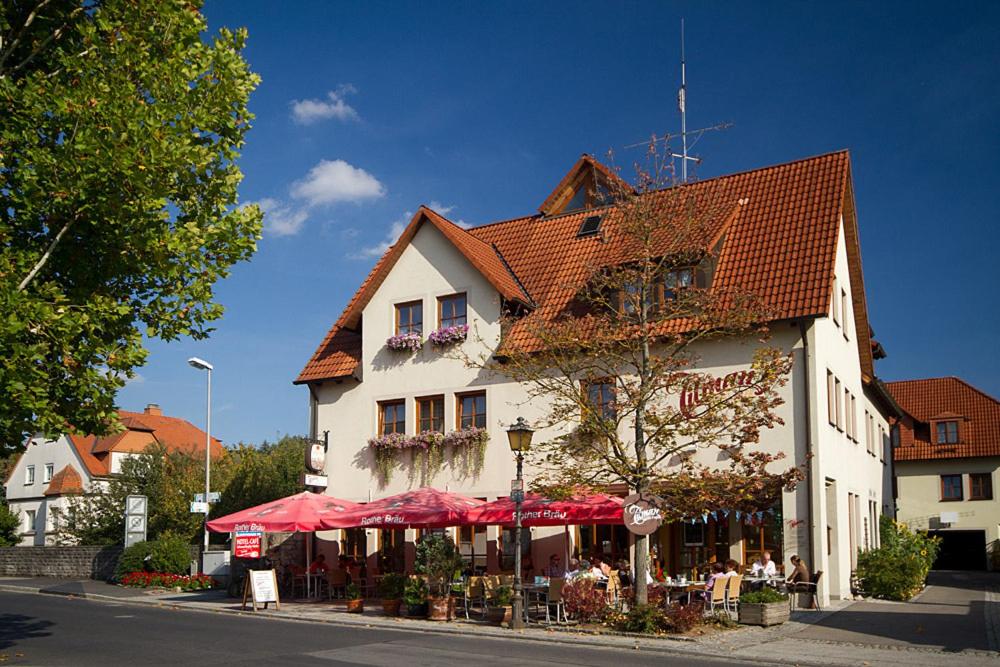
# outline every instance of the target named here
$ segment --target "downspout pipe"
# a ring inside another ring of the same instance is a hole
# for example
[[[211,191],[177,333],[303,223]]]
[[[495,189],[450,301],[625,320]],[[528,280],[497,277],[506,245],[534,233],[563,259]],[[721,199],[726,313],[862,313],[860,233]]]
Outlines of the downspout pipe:
[[[810,382],[810,368],[812,364],[812,353],[809,345],[808,328],[802,319],[798,323],[803,352],[804,392],[804,415],[806,434],[806,449],[808,464],[806,468],[807,494],[807,499],[809,519],[809,564],[815,570],[817,566],[815,536],[816,523],[813,485],[816,481],[814,471],[815,462],[812,426]]]

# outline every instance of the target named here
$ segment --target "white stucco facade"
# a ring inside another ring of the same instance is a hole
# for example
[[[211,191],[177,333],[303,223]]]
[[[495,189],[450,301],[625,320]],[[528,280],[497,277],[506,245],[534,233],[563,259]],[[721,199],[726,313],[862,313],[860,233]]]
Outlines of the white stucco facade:
[[[73,467],[86,487],[92,480],[85,466],[67,436],[61,435],[53,439],[39,435],[29,441],[23,454],[13,468],[6,486],[6,496],[10,509],[21,521],[21,546],[41,546],[54,543],[58,527],[58,514],[66,507],[67,499],[61,496],[45,495],[51,477],[67,466]]]
[[[366,442],[378,433],[379,401],[405,401],[406,434],[417,433],[416,399],[443,395],[445,432],[456,428],[456,397],[464,392],[485,391],[487,422],[490,438],[481,475],[465,476],[447,465],[427,485],[490,500],[507,495],[516,467],[504,431],[520,415],[532,423],[545,413],[545,405],[528,401],[519,385],[468,366],[453,355],[444,355],[429,343],[412,355],[386,349],[385,340],[394,333],[395,304],[420,300],[423,304],[424,335],[436,327],[437,297],[461,292],[467,294],[470,335],[464,346],[469,355],[485,352],[480,341],[499,341],[500,300],[496,290],[434,226],[423,224],[363,310],[362,358],[354,377],[310,383],[310,419],[313,438],[329,431],[328,494],[349,500],[367,501],[421,486],[399,471],[387,485],[382,485]],[[782,390],[785,403],[777,411],[785,424],[764,433],[759,447],[787,455],[775,468],[804,463],[810,473],[794,492],[784,494],[781,510],[783,559],[798,553],[811,569],[825,572],[820,587],[823,599],[848,596],[856,549],[877,545],[877,515],[891,511],[891,464],[884,455],[885,443],[869,444],[867,414],[878,439],[888,435],[887,416],[864,388],[854,327],[854,309],[842,222],[835,268],[834,303],[848,314],[783,322],[774,323],[769,343],[792,355],[794,361],[788,384]],[[719,376],[749,368],[756,342],[730,341],[709,343],[698,349],[699,369]],[[837,377],[837,400],[849,416],[854,396],[857,441],[848,436],[847,423],[829,424],[827,372]],[[695,453],[704,464],[726,464],[717,449]],[[541,543],[562,533],[562,529],[535,529],[532,537]],[[377,549],[374,531],[369,531],[368,553]],[[546,561],[546,551],[534,554],[535,563]],[[729,533],[738,537],[740,528],[733,521]],[[730,547],[734,558],[741,556],[739,544]],[[488,529],[487,540],[496,539],[497,528]],[[553,435],[539,431],[538,440]]]

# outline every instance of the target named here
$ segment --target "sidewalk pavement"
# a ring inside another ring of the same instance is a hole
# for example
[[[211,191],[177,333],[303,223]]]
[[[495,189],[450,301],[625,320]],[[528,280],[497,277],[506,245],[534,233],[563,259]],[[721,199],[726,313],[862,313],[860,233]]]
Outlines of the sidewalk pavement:
[[[734,630],[692,637],[652,638],[643,636],[587,633],[571,628],[529,628],[516,634],[523,640],[561,643],[680,654],[722,657],[736,660],[822,667],[830,665],[896,665],[937,667],[952,666],[960,659],[965,667],[984,665],[1000,667],[1000,658],[995,641],[1000,613],[999,577],[991,580],[988,575],[935,575],[927,589],[911,603],[838,601],[821,612],[803,610],[794,612],[790,622],[769,628],[742,626]],[[448,623],[385,616],[378,605],[368,605],[363,615],[347,614],[343,602],[282,602],[281,610],[241,611],[240,603],[219,590],[184,593],[148,591],[115,586],[95,581],[71,581],[45,578],[25,579],[0,578],[0,590],[62,595],[128,604],[143,604],[202,612],[256,615],[293,621],[338,624],[433,633],[512,638],[513,631],[473,620]]]

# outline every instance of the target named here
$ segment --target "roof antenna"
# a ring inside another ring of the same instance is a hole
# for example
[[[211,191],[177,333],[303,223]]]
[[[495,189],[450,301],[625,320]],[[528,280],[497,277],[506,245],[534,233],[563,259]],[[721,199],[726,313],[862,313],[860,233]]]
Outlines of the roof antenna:
[[[686,65],[684,31],[684,20],[682,17],[681,22],[681,86],[678,92],[678,103],[681,119],[681,131],[680,135],[682,142],[682,154],[671,153],[671,157],[676,158],[680,158],[681,162],[682,179],[681,182],[685,184],[688,180],[688,161],[690,160],[700,164],[701,159],[688,157],[688,134],[686,128]],[[698,130],[699,134],[706,130]]]
[[[728,129],[732,124],[726,121],[713,126],[697,129],[689,133],[686,128],[686,64],[684,30],[684,19],[681,18],[681,86],[678,92],[678,106],[681,118],[681,127],[680,136],[683,150],[680,154],[671,152],[670,157],[681,160],[681,170],[682,176],[681,183],[686,183],[688,179],[688,161],[698,164],[702,162],[701,158],[688,156],[688,150],[694,146],[705,132]],[[662,141],[666,143],[679,135],[668,134],[662,137],[653,136],[654,141]],[[651,142],[647,141],[626,145],[626,149],[649,146]],[[689,146],[689,134],[693,139]]]

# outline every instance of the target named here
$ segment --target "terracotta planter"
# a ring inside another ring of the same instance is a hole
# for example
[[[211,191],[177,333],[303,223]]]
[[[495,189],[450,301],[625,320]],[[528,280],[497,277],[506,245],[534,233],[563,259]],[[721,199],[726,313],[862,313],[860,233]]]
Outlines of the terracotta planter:
[[[505,627],[509,626],[512,616],[512,606],[508,605],[507,606],[495,607],[490,607],[488,611],[487,617],[490,622]]]
[[[389,616],[399,616],[402,601],[398,599],[393,600],[382,600],[382,605],[384,613]]]
[[[739,622],[743,624],[765,626],[769,626],[783,623],[789,620],[789,606],[787,602],[776,602],[772,603],[739,603]]]
[[[354,600],[347,600],[347,611],[350,613],[355,613],[359,614],[363,612],[364,606],[364,599],[356,599]]]
[[[432,597],[428,599],[429,608],[428,619],[436,621],[448,621],[454,619],[454,600],[449,596],[445,597]]]

